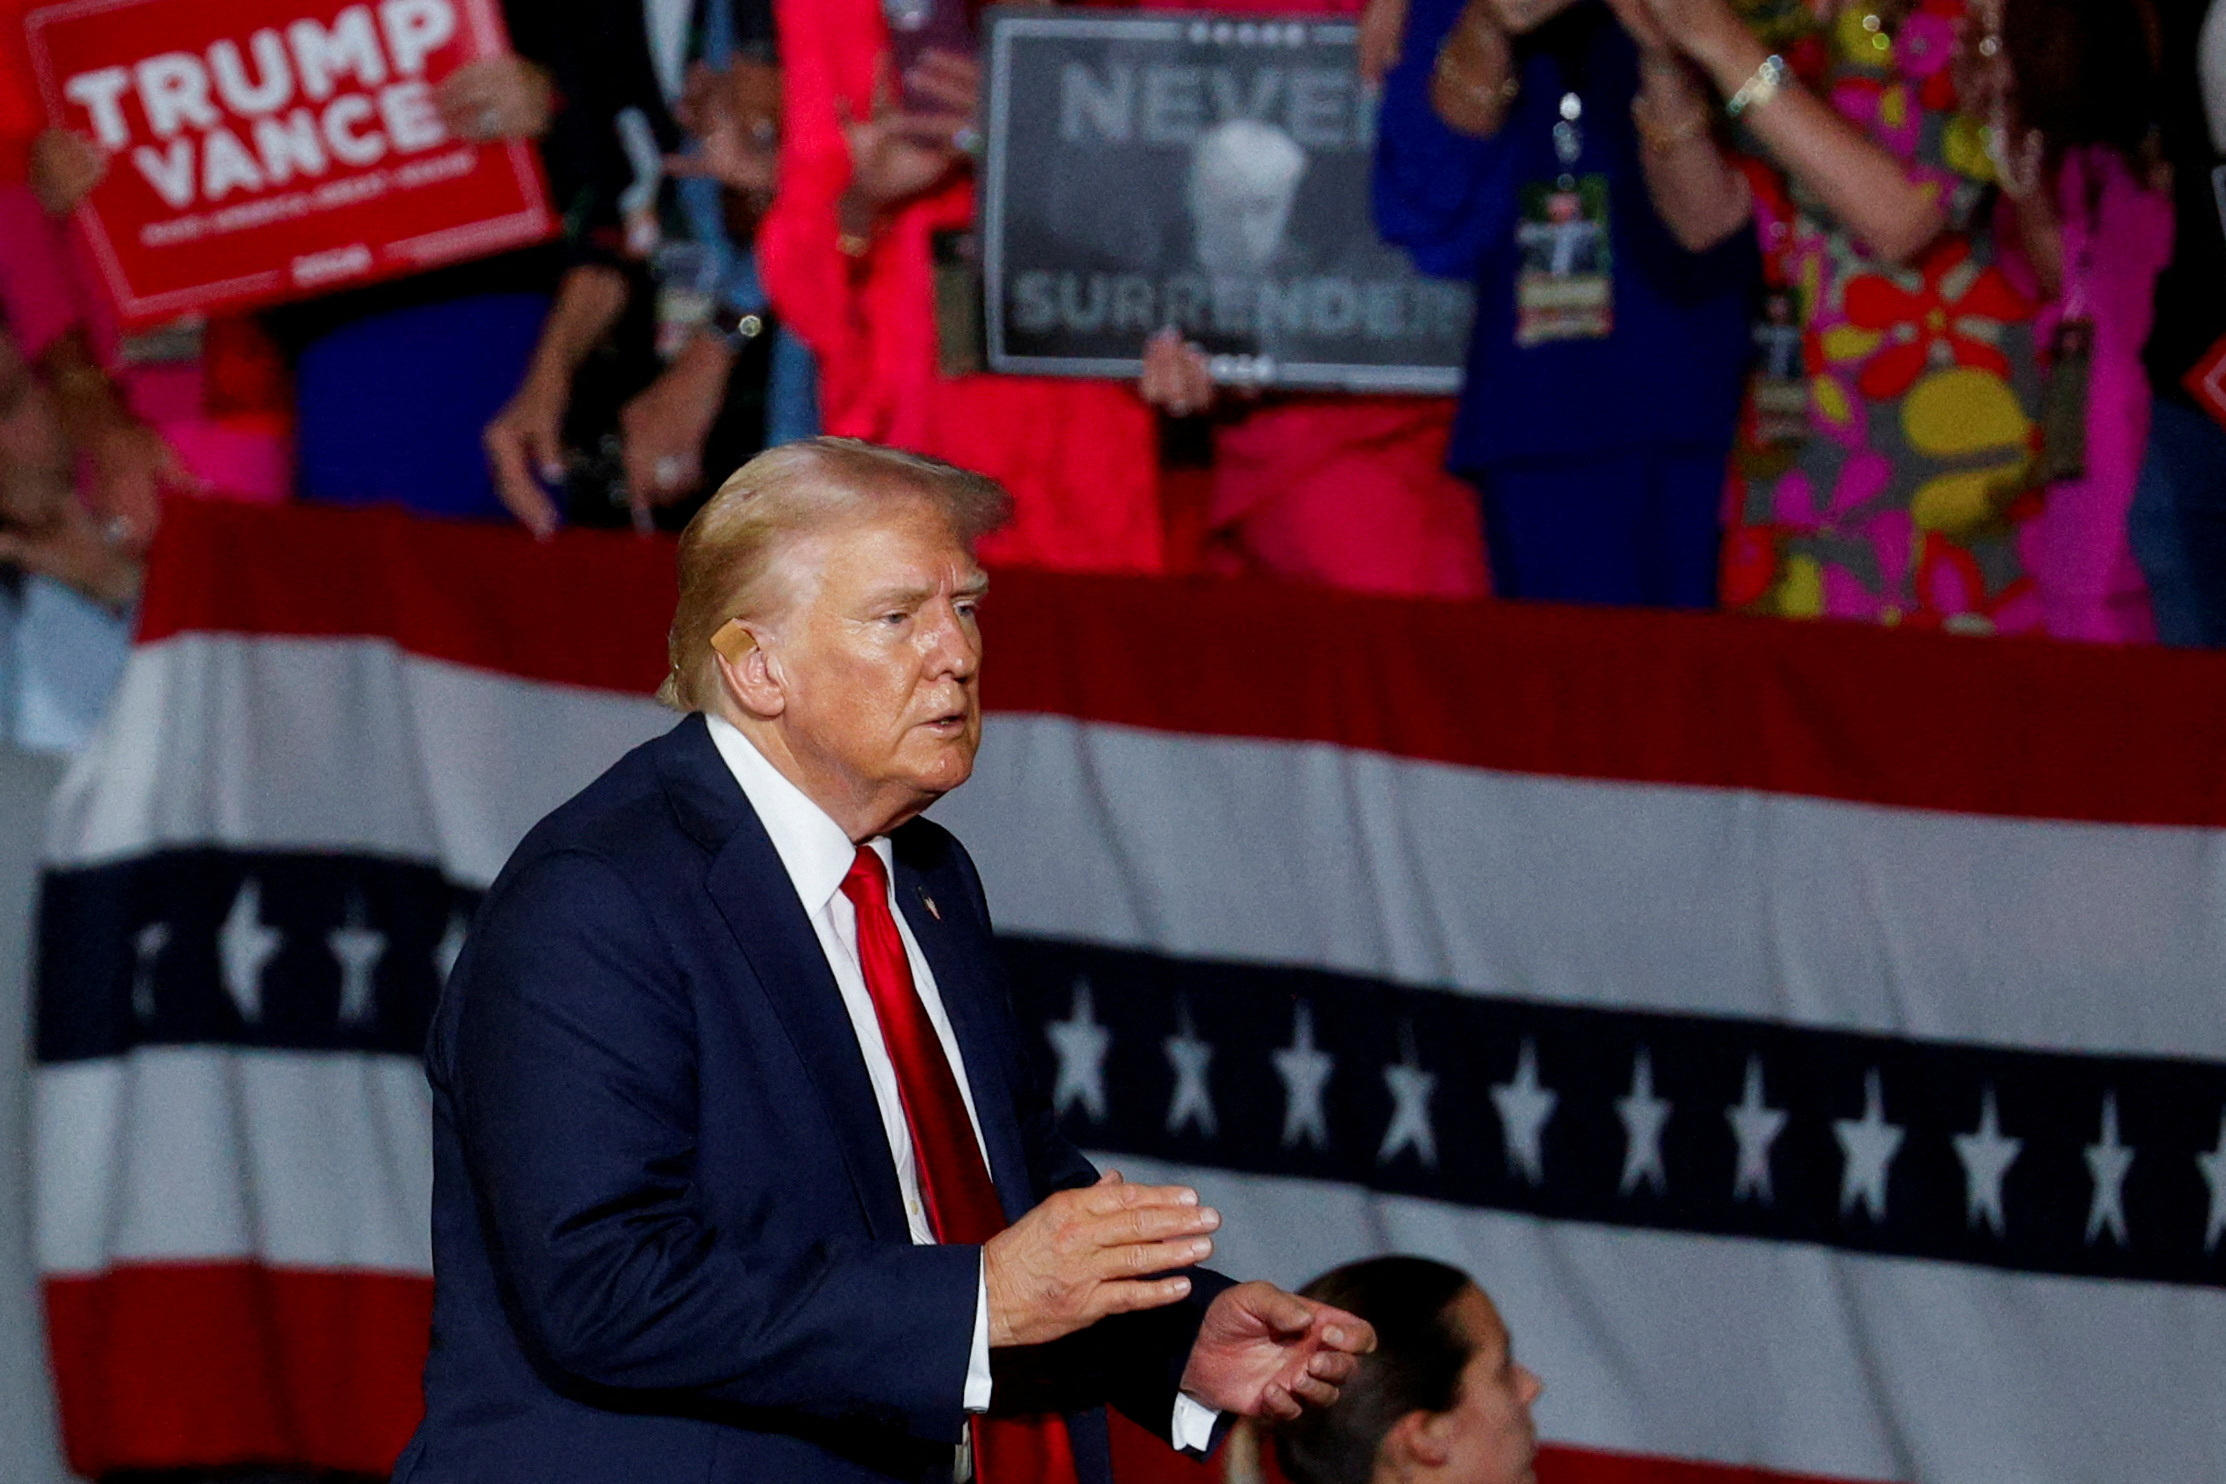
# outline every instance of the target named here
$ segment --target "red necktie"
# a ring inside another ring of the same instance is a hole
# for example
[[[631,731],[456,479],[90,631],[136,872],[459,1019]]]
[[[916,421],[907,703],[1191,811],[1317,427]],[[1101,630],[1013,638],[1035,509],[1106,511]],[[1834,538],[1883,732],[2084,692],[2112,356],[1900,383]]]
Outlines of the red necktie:
[[[887,873],[877,852],[862,845],[840,888],[855,908],[860,965],[897,1081],[913,1148],[917,1175],[931,1230],[940,1243],[979,1245],[1003,1230],[1007,1224],[954,1072],[919,994],[890,905]],[[1065,1421],[1057,1413],[973,1419],[976,1484],[1073,1484],[1077,1476]]]

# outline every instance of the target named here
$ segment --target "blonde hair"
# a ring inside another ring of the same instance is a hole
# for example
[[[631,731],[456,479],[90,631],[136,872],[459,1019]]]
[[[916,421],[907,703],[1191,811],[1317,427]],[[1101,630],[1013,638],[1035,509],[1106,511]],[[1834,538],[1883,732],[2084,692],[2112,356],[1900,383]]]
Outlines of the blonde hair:
[[[896,500],[925,500],[947,518],[955,534],[969,547],[1009,519],[1012,499],[997,481],[937,459],[852,439],[822,436],[794,442],[759,454],[729,476],[683,531],[678,547],[678,598],[668,637],[668,671],[656,699],[683,713],[709,709],[718,687],[712,638],[729,620],[760,618],[779,600],[781,553],[798,538]]]

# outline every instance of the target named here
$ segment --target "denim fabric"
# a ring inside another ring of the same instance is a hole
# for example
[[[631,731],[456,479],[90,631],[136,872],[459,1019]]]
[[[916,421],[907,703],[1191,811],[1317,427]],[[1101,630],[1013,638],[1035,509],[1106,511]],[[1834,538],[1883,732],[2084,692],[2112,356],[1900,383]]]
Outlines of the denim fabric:
[[[2129,533],[2133,550],[2150,588],[2158,636],[2163,643],[2187,647],[2226,647],[2226,428],[2199,409],[2173,398],[2160,396],[2154,407],[2145,461],[2129,515]]]
[[[754,252],[732,242],[726,228],[720,182],[706,177],[683,177],[674,181],[675,197],[690,239],[714,255],[716,292],[725,306],[739,313],[765,313],[768,304]],[[791,333],[776,325],[766,392],[765,446],[772,447],[815,435],[819,429],[815,366],[809,349]],[[713,0],[701,8],[700,56],[710,67],[722,67],[735,52],[735,27],[732,3]]]
[[[133,629],[133,616],[115,612],[44,576],[27,576],[19,582],[0,585],[0,739],[28,752],[67,754],[82,750],[97,729],[123,668]]]

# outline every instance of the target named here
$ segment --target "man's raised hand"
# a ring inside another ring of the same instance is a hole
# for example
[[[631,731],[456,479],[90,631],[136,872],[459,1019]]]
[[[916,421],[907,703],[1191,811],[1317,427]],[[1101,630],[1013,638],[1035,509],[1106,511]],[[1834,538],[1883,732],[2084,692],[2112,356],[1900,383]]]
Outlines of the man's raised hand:
[[[1190,1292],[1190,1280],[1169,1271],[1191,1266],[1209,1257],[1220,1216],[1185,1187],[1130,1185],[1110,1170],[1093,1187],[1056,1193],[985,1244],[983,1258],[992,1347],[1046,1343],[1082,1329],[1109,1315],[1162,1306],[1179,1301]]]

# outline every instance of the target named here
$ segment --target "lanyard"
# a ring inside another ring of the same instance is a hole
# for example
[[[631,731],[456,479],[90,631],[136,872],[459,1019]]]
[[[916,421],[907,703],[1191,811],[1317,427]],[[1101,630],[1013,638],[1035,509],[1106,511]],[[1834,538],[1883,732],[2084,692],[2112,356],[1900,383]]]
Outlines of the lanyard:
[[[1561,172],[1557,184],[1563,190],[1575,189],[1574,170],[1582,154],[1583,140],[1583,104],[1579,92],[1571,90],[1563,93],[1559,103],[1559,116],[1552,129],[1554,149]]]
[[[1585,107],[1583,97],[1590,52],[1602,17],[1588,8],[1558,17],[1546,27],[1540,39],[1554,59],[1561,89],[1551,136],[1558,169],[1557,188],[1567,191],[1576,188],[1576,168],[1583,155]]]

